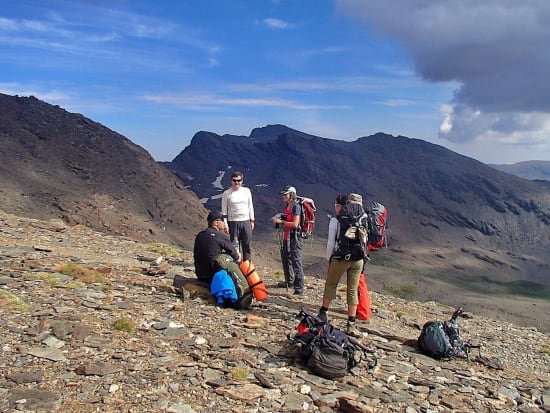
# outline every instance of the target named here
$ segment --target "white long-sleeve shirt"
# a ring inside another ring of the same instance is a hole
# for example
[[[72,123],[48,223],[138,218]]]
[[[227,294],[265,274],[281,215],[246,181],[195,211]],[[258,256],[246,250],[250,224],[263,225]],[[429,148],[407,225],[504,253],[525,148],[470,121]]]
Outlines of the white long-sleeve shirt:
[[[329,226],[327,243],[326,254],[327,261],[331,260],[331,257],[334,252],[336,246],[337,238],[339,227],[339,223],[336,217],[332,217],[329,222]]]
[[[248,221],[246,220],[254,221],[254,211],[251,192],[249,188],[245,187],[240,187],[237,191],[232,188],[227,189],[222,195],[222,208],[221,206],[222,213],[227,217],[224,222],[233,221]]]

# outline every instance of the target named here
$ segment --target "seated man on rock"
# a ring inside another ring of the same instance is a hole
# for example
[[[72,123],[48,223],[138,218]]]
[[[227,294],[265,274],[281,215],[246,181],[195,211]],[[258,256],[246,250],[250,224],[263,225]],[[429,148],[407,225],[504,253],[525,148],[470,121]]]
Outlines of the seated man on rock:
[[[210,285],[214,275],[213,260],[217,255],[224,253],[230,255],[236,262],[240,262],[241,258],[239,253],[229,239],[224,233],[224,219],[222,213],[215,211],[211,211],[208,215],[207,219],[208,223],[208,228],[198,233],[195,239],[194,246],[194,259],[195,271],[198,279]]]

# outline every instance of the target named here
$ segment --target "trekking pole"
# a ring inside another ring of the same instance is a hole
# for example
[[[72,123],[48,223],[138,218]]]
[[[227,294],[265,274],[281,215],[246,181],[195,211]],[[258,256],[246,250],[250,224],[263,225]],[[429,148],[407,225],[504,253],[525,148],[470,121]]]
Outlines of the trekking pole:
[[[462,307],[460,307],[454,311],[452,315],[450,320],[453,322],[456,322],[456,319],[464,312]]]
[[[290,235],[287,241],[286,239],[286,246],[288,254],[290,255]],[[289,286],[288,279],[287,281],[285,276],[286,291],[288,296],[289,292],[290,294],[289,290]],[[283,236],[283,244],[285,244],[285,241]],[[283,271],[284,273],[284,268]],[[288,269],[287,270],[288,272]]]
[[[478,356],[481,357],[481,345],[473,345],[468,341],[463,344],[464,353],[465,351],[467,359],[469,362],[470,360],[470,353],[471,349],[478,349]]]
[[[280,250],[279,258],[281,262],[281,265],[283,265],[282,259],[282,255],[284,244],[283,238],[282,234],[283,232],[280,226],[276,224],[275,229],[275,237],[279,246],[279,252]],[[278,217],[279,214],[278,214],[271,219]],[[287,286],[287,294],[288,292],[288,284]],[[284,268],[283,270],[283,277],[284,275]],[[286,277],[285,279],[285,286],[286,284]]]

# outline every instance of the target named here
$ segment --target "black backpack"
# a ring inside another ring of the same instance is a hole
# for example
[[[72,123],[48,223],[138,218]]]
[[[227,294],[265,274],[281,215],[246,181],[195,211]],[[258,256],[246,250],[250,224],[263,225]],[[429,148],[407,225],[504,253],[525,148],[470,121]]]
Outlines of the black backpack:
[[[356,260],[363,259],[367,250],[368,233],[367,224],[368,217],[360,204],[349,203],[343,206],[342,210],[337,217],[339,228],[337,238],[337,245],[332,257],[339,260]]]
[[[297,328],[299,332],[289,339],[290,343],[300,345],[300,354],[302,358],[311,372],[324,378],[333,379],[345,376],[362,358],[362,353],[368,349],[352,337],[347,336],[344,332],[336,328],[318,317],[309,313],[303,307],[297,317],[301,319]]]
[[[424,354],[436,359],[452,359],[460,355],[464,350],[468,354],[470,348],[479,348],[479,346],[474,346],[460,339],[459,334],[459,328],[457,322],[457,318],[463,311],[461,307],[454,312],[449,321],[430,321],[424,324],[422,331],[418,339],[418,346]]]

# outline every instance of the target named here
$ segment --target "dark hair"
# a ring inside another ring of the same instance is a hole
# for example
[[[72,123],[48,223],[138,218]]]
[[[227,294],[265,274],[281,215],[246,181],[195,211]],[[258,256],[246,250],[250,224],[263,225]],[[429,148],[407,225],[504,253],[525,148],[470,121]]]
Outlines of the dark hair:
[[[339,205],[344,205],[348,202],[348,198],[347,195],[337,195],[335,203]]]
[[[244,177],[244,174],[242,172],[238,171],[234,171],[231,175],[231,178],[240,177]]]

